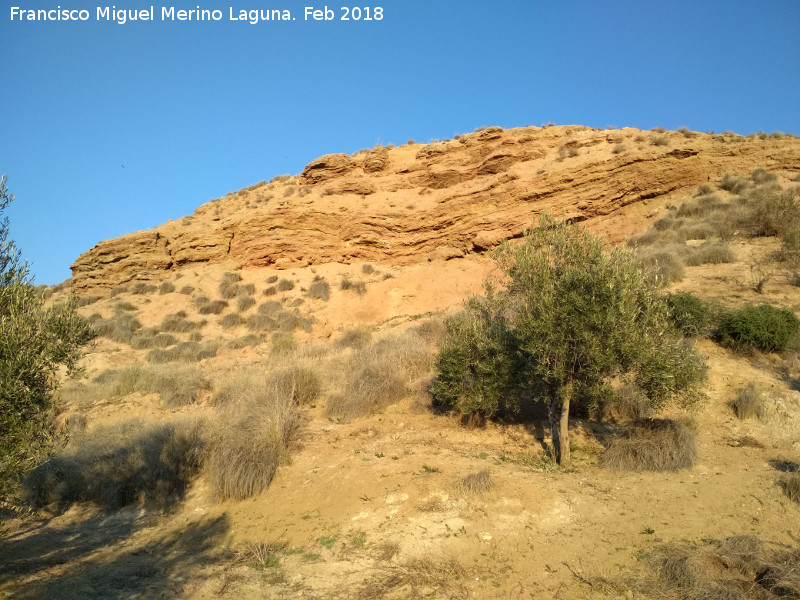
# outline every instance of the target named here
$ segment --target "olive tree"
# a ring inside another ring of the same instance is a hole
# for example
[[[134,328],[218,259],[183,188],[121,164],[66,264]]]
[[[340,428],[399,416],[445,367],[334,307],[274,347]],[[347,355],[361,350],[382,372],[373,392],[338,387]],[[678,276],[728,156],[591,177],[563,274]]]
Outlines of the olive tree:
[[[490,416],[503,406],[514,408],[521,402],[540,401],[547,403],[556,460],[563,466],[570,465],[569,416],[573,401],[601,389],[614,377],[632,381],[646,394],[655,409],[674,399],[689,405],[702,396],[698,388],[705,375],[703,362],[668,319],[668,307],[658,285],[643,270],[631,252],[622,248],[611,249],[584,229],[543,216],[538,227],[530,229],[521,243],[503,242],[494,257],[507,278],[505,290],[469,301],[466,311],[448,321],[448,337],[437,358],[438,375],[432,389],[435,400],[468,413],[477,409]],[[471,323],[472,336],[463,336],[463,322]]]
[[[47,454],[56,436],[55,419],[55,394],[60,370],[73,371],[81,354],[80,350],[95,334],[88,323],[75,312],[73,304],[68,302],[55,307],[45,308],[33,285],[29,270],[9,234],[9,223],[7,217],[0,220],[0,497],[11,491],[21,475],[34,466]],[[6,187],[6,175],[0,177],[0,216],[14,199]]]

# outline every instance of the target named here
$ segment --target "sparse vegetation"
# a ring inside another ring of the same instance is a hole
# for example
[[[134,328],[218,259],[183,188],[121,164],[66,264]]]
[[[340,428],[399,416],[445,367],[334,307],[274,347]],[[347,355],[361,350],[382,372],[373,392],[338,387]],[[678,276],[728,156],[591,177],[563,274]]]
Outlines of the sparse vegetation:
[[[194,331],[202,328],[205,323],[204,321],[192,321],[187,319],[187,314],[183,311],[178,311],[180,312],[168,315],[164,318],[158,328],[163,331],[177,333],[184,333]]]
[[[187,423],[151,425],[138,420],[133,420],[110,426],[97,428],[88,433],[74,436],[65,449],[31,472],[23,481],[23,498],[31,505],[39,507],[56,503],[63,511],[73,502],[90,502],[106,510],[114,510],[130,504],[140,503],[147,507],[165,510],[174,506],[184,495],[191,478],[200,470],[202,445],[199,425]]]
[[[158,286],[141,281],[137,281],[130,286],[128,290],[131,294],[138,295],[143,295],[152,293],[158,290]]]
[[[160,283],[159,288],[159,294],[166,294],[175,292],[175,287],[174,283],[167,281]]]
[[[362,295],[366,293],[366,284],[362,281],[353,281],[346,277],[344,277],[340,285],[340,289],[343,291],[352,291],[358,294],[358,295]]]
[[[611,469],[641,471],[673,471],[692,467],[696,458],[696,447],[693,432],[681,422],[665,419],[645,419],[633,423],[622,436],[615,438],[601,458],[601,465]]]
[[[283,278],[278,281],[277,286],[277,291],[281,292],[293,290],[295,286],[294,282],[288,279]]]

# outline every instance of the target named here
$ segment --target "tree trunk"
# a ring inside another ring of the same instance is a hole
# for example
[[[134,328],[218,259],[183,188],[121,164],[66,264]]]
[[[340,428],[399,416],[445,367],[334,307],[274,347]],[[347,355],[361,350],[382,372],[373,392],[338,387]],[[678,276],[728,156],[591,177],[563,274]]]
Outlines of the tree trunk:
[[[557,463],[561,463],[561,453],[560,434],[558,414],[558,397],[555,393],[550,396],[548,403],[548,413],[550,422],[552,446],[554,456],[553,456]]]
[[[572,386],[570,383],[564,391],[562,398],[560,420],[559,426],[560,458],[559,463],[562,467],[567,468],[571,466],[570,444],[568,427],[569,421],[569,410],[572,391]]]
[[[570,447],[568,426],[569,422],[569,410],[571,398],[573,391],[573,384],[571,381],[551,396],[548,403],[548,411],[549,415],[554,456],[557,463],[563,467],[569,467],[571,463]]]

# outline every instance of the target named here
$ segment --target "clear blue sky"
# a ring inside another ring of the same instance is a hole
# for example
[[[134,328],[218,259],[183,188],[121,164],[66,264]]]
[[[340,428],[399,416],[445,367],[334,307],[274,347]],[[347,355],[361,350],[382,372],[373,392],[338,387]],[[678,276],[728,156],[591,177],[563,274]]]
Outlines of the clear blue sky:
[[[16,201],[8,211],[12,234],[40,283],[54,284],[68,277],[71,261],[100,241],[186,215],[207,200],[283,173],[295,174],[316,156],[385,144],[448,138],[487,125],[513,127],[546,123],[679,128],[736,132],[781,131],[800,134],[800,1],[692,1],[382,0],[384,20],[367,22],[304,22],[304,3],[297,0],[116,0],[116,8],[155,8],[156,21],[120,23],[95,20],[99,0],[1,0],[0,19],[0,173],[7,173]],[[85,22],[10,21],[11,5],[29,9],[61,8],[88,9],[92,18]],[[296,21],[250,23],[228,20],[230,8],[269,8],[290,9]],[[160,6],[222,10],[220,22],[161,22]],[[342,3],[332,3],[337,20]]]

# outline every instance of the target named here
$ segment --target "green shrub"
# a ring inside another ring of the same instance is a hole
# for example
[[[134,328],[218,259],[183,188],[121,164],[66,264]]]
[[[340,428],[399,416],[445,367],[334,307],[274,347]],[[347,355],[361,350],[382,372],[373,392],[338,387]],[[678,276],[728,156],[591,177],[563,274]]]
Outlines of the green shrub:
[[[45,309],[41,296],[32,283],[27,266],[10,236],[8,218],[0,219],[0,501],[15,488],[20,476],[34,466],[50,451],[57,436],[55,395],[61,375],[73,373],[82,354],[81,350],[97,333],[75,310],[74,299]],[[14,199],[6,188],[6,175],[0,176],[0,216]]]
[[[515,407],[522,402],[545,401],[551,418],[551,431],[556,460],[565,467],[570,464],[568,420],[571,406],[579,408],[584,398],[592,398],[610,377],[628,376],[644,392],[655,409],[676,398],[688,406],[703,397],[698,388],[705,375],[702,358],[686,343],[668,320],[668,308],[657,283],[649,279],[632,253],[620,247],[610,251],[603,242],[586,231],[543,215],[538,228],[528,231],[522,244],[503,243],[494,256],[509,280],[506,291],[494,293],[488,288],[486,298],[471,300],[463,315],[448,321],[448,340],[442,345],[436,365],[438,373],[431,390],[437,403],[458,408],[463,413],[489,417],[505,406]]]
[[[602,456],[600,464],[605,467],[620,470],[647,471],[673,471],[693,467],[697,454],[694,435],[689,428],[677,421],[665,419],[646,419],[634,423],[623,436],[614,439]]]
[[[164,510],[171,508],[184,497],[190,481],[200,469],[202,444],[199,426],[186,424],[147,425],[137,419],[116,425],[96,428],[89,433],[74,436],[65,449],[27,475],[23,483],[23,498],[33,506],[40,507],[56,503],[64,510],[73,502],[90,502],[108,511],[115,510],[131,504],[142,504],[146,507]]]
[[[739,391],[732,404],[737,417],[741,419],[755,418],[760,419],[764,417],[764,404],[762,394],[756,385],[751,382]]]
[[[676,327],[681,330],[686,337],[695,337],[704,334],[711,323],[712,312],[709,307],[704,301],[690,293],[685,292],[667,295],[666,299],[669,312],[669,317]]]
[[[795,336],[800,328],[800,321],[791,310],[778,308],[766,304],[757,306],[749,305],[741,309],[724,313],[721,317],[719,325],[719,341],[726,346],[742,349],[751,348],[767,352],[771,352],[783,350]]]

